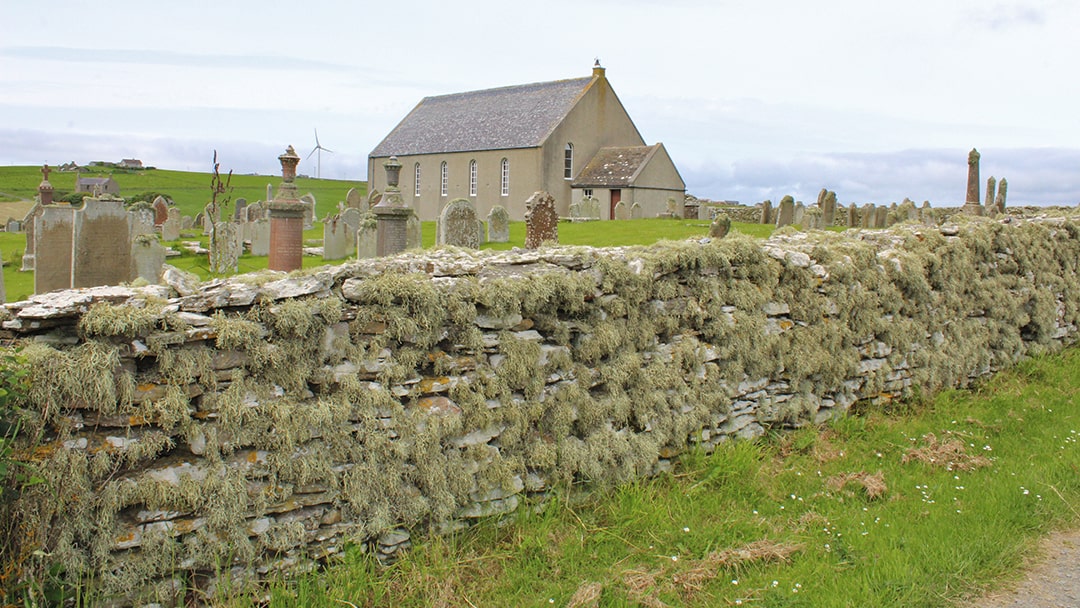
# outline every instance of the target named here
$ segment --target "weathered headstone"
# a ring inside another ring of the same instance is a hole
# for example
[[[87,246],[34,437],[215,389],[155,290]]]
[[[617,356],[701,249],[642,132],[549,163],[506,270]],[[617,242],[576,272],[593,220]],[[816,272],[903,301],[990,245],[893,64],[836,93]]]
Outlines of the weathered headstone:
[[[168,216],[169,207],[166,200],[162,196],[158,195],[153,199],[152,206],[154,213],[154,218],[153,222],[154,226],[159,226],[163,225]]]
[[[269,182],[266,186],[266,195],[264,200],[269,201],[274,200],[274,186]]]
[[[418,216],[414,212],[406,218],[406,228],[405,232],[406,238],[406,250],[422,249],[422,225]]]
[[[75,241],[75,208],[65,205],[50,205],[42,207],[36,221],[34,229],[27,234],[34,237],[36,254],[34,260],[34,293],[39,294],[61,289],[68,289],[72,287],[73,246]]]
[[[154,208],[137,208],[130,212],[132,216],[132,238],[141,235],[151,235],[155,234],[155,224],[156,214]]]
[[[876,211],[874,203],[865,203],[860,211],[860,228],[871,228],[876,227]]]
[[[253,256],[265,256],[269,255],[270,249],[270,220],[267,218],[261,218],[249,223],[249,231],[250,251]]]
[[[241,221],[242,219],[246,219],[246,215],[245,211],[248,204],[246,199],[242,197],[235,199],[234,204],[233,221]]]
[[[383,197],[383,194],[377,190],[373,189],[369,194],[367,198],[367,204],[368,210],[370,210],[381,202]]]
[[[875,216],[874,227],[879,228],[886,228],[888,225],[888,219],[890,211],[890,208],[883,205],[875,209]]]
[[[828,191],[823,198],[822,203],[819,205],[822,211],[822,228],[830,227],[834,225],[837,206],[837,198],[836,193],[832,191]]]
[[[638,202],[634,202],[630,208],[630,219],[643,219],[643,208]]]
[[[568,210],[569,216],[572,220],[576,220],[584,218],[582,207],[583,205],[583,201],[575,201],[570,204]]]
[[[723,238],[730,232],[731,219],[724,213],[718,213],[716,217],[713,221],[710,226],[709,236],[712,238]]]
[[[919,216],[918,210],[914,202],[907,198],[905,198],[898,208],[897,215],[899,221],[917,221]]]
[[[346,207],[356,209],[359,211],[364,212],[368,211],[366,207],[364,198],[361,194],[360,191],[355,188],[350,188],[346,195]]]
[[[599,220],[600,218],[600,212],[601,206],[598,198],[590,196],[585,199],[583,207],[583,213],[585,218]]]
[[[997,213],[1005,214],[1007,190],[1008,184],[1006,178],[1003,177],[999,182],[997,194],[996,194],[994,203],[997,208]]]
[[[665,213],[666,217],[671,218],[675,218],[680,217],[678,206],[678,203],[674,197],[668,197],[665,208]]]
[[[323,224],[323,260],[330,261],[346,258],[349,254],[349,241],[355,239],[355,232],[350,232],[345,222],[341,220],[339,216],[333,216],[326,219]]]
[[[231,222],[220,221],[215,224],[209,248],[210,271],[219,274],[238,271],[238,263],[240,255],[238,232],[236,225]]]
[[[131,268],[130,275],[132,280],[141,278],[151,284],[158,284],[165,260],[165,250],[154,236],[141,235],[134,238],[131,243]]]
[[[22,232],[22,222],[13,218],[9,218],[6,224],[5,228],[6,232],[13,233],[18,232]]]
[[[440,245],[446,245],[476,249],[480,244],[480,238],[475,210],[471,202],[466,199],[459,198],[451,201],[444,207],[440,215],[437,228],[439,237],[437,240]]]
[[[805,229],[815,229],[819,230],[824,228],[823,219],[823,213],[819,206],[814,205],[806,209],[803,216],[801,224]]]
[[[785,195],[781,200],[778,209],[775,225],[777,228],[790,225],[793,223],[794,208],[794,201],[793,197],[789,195]]]
[[[162,241],[174,241],[180,239],[181,222],[180,209],[173,207],[168,210],[166,219],[162,226]]]
[[[619,200],[614,207],[614,219],[619,220],[624,220],[629,219],[629,211],[625,202]]]
[[[502,205],[496,205],[489,211],[488,218],[488,241],[495,243],[504,243],[509,241],[509,213]]]
[[[768,224],[772,223],[773,216],[772,211],[772,205],[771,200],[764,200],[761,206],[760,224]]]
[[[988,211],[994,207],[997,189],[997,182],[995,176],[990,176],[987,180],[986,194],[985,197],[984,206]]]
[[[369,214],[363,217],[359,224],[355,233],[355,239],[356,257],[359,259],[369,259],[377,257],[377,221],[374,215]],[[410,249],[415,247],[408,246]],[[407,223],[407,232],[409,227]]]
[[[929,201],[927,199],[920,208],[919,216],[923,224],[930,226],[936,225],[936,220]]]
[[[303,204],[305,212],[304,219],[304,229],[308,230],[312,228],[316,220],[316,199],[313,193],[309,192],[299,198],[300,203]]]
[[[130,281],[131,258],[132,222],[129,214],[124,208],[122,200],[90,200],[75,214],[74,235],[74,257],[72,261],[71,280],[72,287],[88,287],[104,285],[115,285]],[[153,235],[152,211],[150,217],[150,234]],[[39,240],[38,256],[41,251]]]
[[[536,249],[546,242],[558,244],[558,216],[555,206],[554,198],[545,191],[537,191],[526,202],[527,210],[525,214],[526,231],[525,248]]]
[[[852,228],[859,226],[859,217],[858,208],[855,203],[851,203],[851,205],[847,209],[847,213],[846,217],[847,221],[847,227]]]
[[[191,230],[195,224],[194,219],[190,216],[181,216],[180,226],[181,230]]]
[[[792,217],[792,223],[796,225],[802,225],[804,221],[805,211],[805,207],[801,201],[797,201],[795,204]]]

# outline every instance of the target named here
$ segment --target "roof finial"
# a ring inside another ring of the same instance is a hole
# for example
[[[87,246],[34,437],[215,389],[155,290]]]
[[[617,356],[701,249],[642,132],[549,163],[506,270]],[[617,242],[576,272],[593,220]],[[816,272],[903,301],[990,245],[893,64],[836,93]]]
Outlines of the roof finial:
[[[600,61],[596,56],[593,68],[593,76],[596,77],[601,78],[605,77],[605,68],[602,67]]]

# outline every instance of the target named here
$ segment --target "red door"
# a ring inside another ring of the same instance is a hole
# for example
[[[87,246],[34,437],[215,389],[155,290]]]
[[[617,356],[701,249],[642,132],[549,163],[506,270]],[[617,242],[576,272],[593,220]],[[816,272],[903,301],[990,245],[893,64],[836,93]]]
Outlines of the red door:
[[[610,212],[609,219],[616,220],[615,208],[617,204],[621,201],[621,189],[614,189],[610,191]]]

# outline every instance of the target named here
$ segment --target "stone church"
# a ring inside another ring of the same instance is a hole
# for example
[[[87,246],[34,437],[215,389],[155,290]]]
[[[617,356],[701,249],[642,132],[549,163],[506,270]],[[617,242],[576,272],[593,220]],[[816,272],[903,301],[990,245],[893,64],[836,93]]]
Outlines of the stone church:
[[[434,220],[447,202],[461,197],[472,201],[480,217],[485,217],[495,204],[505,207],[514,221],[524,219],[525,202],[535,191],[544,190],[554,196],[559,214],[566,217],[571,202],[591,195],[600,201],[601,219],[613,219],[615,206],[620,200],[628,208],[637,203],[644,218],[665,212],[670,198],[681,204],[686,186],[662,143],[647,146],[605,76],[605,69],[597,63],[590,77],[530,84],[423,98],[368,156],[369,190],[386,191],[386,175],[382,164],[392,155],[402,164],[399,187],[404,201],[424,220]]]

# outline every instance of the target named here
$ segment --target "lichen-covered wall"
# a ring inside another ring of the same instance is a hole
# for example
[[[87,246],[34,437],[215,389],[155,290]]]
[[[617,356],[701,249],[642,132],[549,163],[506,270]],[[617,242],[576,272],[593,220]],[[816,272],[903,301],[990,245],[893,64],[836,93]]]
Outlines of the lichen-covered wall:
[[[904,224],[887,231],[801,232],[783,228],[766,242],[739,237],[671,242],[645,248],[562,248],[494,253],[445,250],[331,267],[287,278],[269,273],[195,285],[170,270],[166,286],[58,292],[7,306],[3,330],[23,344],[33,380],[19,457],[35,465],[47,482],[27,488],[8,508],[20,538],[6,559],[30,570],[61,564],[60,578],[91,577],[93,588],[121,603],[171,598],[181,586],[212,586],[225,572],[242,582],[338,553],[346,543],[362,544],[386,557],[408,542],[410,530],[448,530],[477,518],[511,512],[526,498],[572,482],[612,484],[663,469],[680,450],[842,416],[855,402],[878,403],[958,385],[1074,339],[1080,307],[1080,225],[1068,219],[990,221],[955,218],[961,223],[937,228]]]

